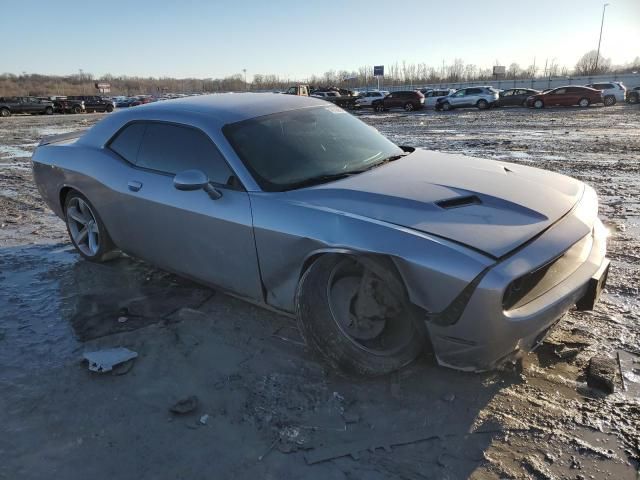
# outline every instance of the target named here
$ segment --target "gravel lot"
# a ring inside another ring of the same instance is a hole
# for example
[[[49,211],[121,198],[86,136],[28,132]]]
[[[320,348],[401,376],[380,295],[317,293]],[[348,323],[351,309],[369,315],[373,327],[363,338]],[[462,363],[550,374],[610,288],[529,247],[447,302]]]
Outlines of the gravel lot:
[[[103,117],[99,114],[45,117],[17,116],[0,121],[0,479],[208,479],[212,478],[413,479],[638,479],[640,455],[640,110],[636,105],[582,109],[511,110],[357,114],[397,143],[530,165],[571,175],[593,185],[601,197],[601,215],[611,232],[609,250],[612,266],[606,291],[594,313],[570,312],[537,351],[524,357],[521,366],[496,373],[470,374],[436,368],[428,354],[402,372],[375,380],[347,378],[327,369],[307,350],[292,321],[124,257],[100,266],[83,261],[70,247],[63,223],[44,206],[31,179],[29,157],[41,136],[87,128]],[[117,375],[90,373],[80,360],[83,351],[123,345],[139,353],[130,370]],[[594,354],[621,359],[614,394],[588,387],[585,371]],[[168,412],[177,400],[194,394],[199,400],[196,410],[183,416]],[[328,446],[348,456],[311,464]]]

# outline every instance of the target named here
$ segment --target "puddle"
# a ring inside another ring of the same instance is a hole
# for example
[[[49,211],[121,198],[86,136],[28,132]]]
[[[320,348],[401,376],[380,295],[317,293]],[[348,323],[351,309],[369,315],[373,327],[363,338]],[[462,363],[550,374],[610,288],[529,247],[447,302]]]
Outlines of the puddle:
[[[167,273],[158,271],[139,261],[123,258],[104,264],[95,264],[81,259],[72,248],[61,245],[39,245],[37,246],[0,249],[0,366],[0,379],[16,377],[40,368],[60,366],[80,357],[83,341],[123,331],[134,330],[162,320],[179,308],[198,306],[211,296],[211,291]],[[117,322],[123,315],[127,317],[127,322]]]
[[[18,146],[6,145],[0,145],[0,158],[14,158],[27,157],[31,157],[33,151],[24,149],[22,145]]]

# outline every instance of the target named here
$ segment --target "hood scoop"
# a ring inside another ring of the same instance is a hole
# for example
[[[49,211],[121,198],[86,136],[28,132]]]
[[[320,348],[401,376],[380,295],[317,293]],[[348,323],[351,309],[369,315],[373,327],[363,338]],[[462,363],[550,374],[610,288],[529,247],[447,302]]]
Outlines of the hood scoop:
[[[471,195],[467,196],[463,196],[437,201],[435,204],[444,209],[448,209],[459,208],[468,206],[473,205],[477,205],[482,203],[479,197],[475,195]]]

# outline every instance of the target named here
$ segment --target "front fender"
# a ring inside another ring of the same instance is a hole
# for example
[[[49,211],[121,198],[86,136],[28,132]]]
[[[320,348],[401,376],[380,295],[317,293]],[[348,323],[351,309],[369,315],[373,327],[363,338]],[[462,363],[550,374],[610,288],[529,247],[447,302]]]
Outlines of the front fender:
[[[392,260],[404,282],[410,299],[413,303],[427,311],[436,313],[443,311],[474,278],[494,262],[491,258],[449,241],[399,226],[361,216],[313,206],[288,200],[286,193],[250,193],[254,222],[255,238],[262,280],[268,305],[293,313],[295,294],[299,280],[304,270],[316,256],[328,253],[338,253],[356,255],[382,255]]]

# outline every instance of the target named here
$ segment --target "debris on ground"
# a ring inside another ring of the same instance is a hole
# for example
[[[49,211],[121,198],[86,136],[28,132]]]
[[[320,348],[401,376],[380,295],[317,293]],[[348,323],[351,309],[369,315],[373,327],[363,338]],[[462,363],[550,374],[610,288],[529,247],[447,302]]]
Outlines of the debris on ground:
[[[446,435],[430,430],[418,430],[406,432],[377,432],[375,436],[369,435],[364,439],[330,445],[314,449],[305,454],[305,460],[309,465],[347,456],[351,456],[356,461],[359,457],[361,452],[366,451],[374,451],[380,447],[389,453],[392,446],[406,445],[440,437]]]
[[[111,371],[115,366],[136,358],[139,355],[133,351],[123,347],[119,347],[84,353],[83,357],[89,364],[89,370],[96,372],[102,373]]]
[[[587,383],[589,387],[597,389],[609,394],[615,392],[615,387],[618,369],[618,362],[613,358],[602,356],[595,356],[590,359],[587,369]]]
[[[179,400],[174,404],[170,408],[170,412],[177,414],[185,414],[189,413],[193,411],[198,407],[199,401],[197,396],[193,395],[184,398]]]
[[[206,425],[208,422],[210,416],[207,414],[203,414],[199,419],[199,423],[202,425]]]

